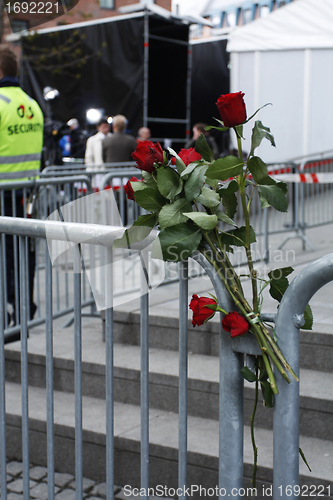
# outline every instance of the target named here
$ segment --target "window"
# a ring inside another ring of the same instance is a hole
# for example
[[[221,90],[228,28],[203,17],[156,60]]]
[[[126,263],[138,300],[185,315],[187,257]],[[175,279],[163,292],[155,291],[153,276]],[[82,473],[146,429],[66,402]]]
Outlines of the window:
[[[115,8],[114,4],[114,0],[99,0],[100,6],[100,8],[107,9],[113,9]]]
[[[18,32],[29,29],[29,22],[26,20],[22,20],[11,18],[10,23],[13,33]]]

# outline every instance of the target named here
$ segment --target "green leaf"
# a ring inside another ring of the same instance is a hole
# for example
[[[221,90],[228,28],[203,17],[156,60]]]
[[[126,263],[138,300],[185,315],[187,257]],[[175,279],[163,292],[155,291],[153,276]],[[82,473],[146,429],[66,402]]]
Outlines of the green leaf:
[[[197,201],[206,207],[211,208],[219,205],[221,202],[219,195],[215,191],[204,186],[202,189],[201,195],[197,196]]]
[[[131,244],[142,241],[144,239],[148,236],[155,225],[157,221],[157,215],[153,214],[140,215],[137,220],[133,224],[130,228],[126,229],[125,232],[121,238],[115,240],[113,244],[113,248],[129,248]]]
[[[226,212],[226,215],[232,219],[237,211],[238,201],[236,196],[234,193],[227,194],[227,193],[222,195],[222,204]]]
[[[246,123],[250,121],[260,110],[269,105],[272,105],[272,103],[266,103],[266,104],[257,109],[244,123]]]
[[[185,183],[185,187],[184,187],[186,199],[191,202],[201,194],[202,189],[205,182],[205,173],[207,169],[207,165],[198,165],[189,176]]]
[[[187,221],[188,217],[184,216],[182,212],[189,212],[192,210],[192,206],[190,202],[188,202],[185,198],[181,198],[174,202],[175,203],[165,205],[161,210],[159,214],[159,223],[161,230],[165,229],[167,227],[173,226]]]
[[[256,375],[246,366],[244,366],[240,371],[240,372],[244,378],[245,379],[250,382],[252,382],[256,381]]]
[[[148,189],[149,186],[146,185],[145,182],[137,181],[131,181],[131,185],[134,192],[135,193],[143,190]]]
[[[269,176],[266,164],[258,157],[254,156],[249,159],[247,165],[251,173],[255,183],[262,185],[273,185],[277,182]]]
[[[270,287],[269,292],[272,297],[279,302],[280,302],[285,292],[289,285],[287,277],[295,270],[291,267],[282,268],[273,270],[268,273],[268,277],[270,278]]]
[[[142,171],[142,179],[143,179],[145,184],[149,187],[151,187],[155,188],[156,186],[156,181],[152,174],[148,173],[150,172]]]
[[[217,118],[214,118],[214,120],[215,120],[223,126],[221,127],[215,127],[213,126],[205,127],[205,130],[209,130],[213,128],[218,130],[221,131],[225,131],[229,129],[229,127],[224,126],[224,125],[223,121]]]
[[[168,199],[173,200],[182,190],[183,183],[179,175],[176,171],[169,167],[165,168],[161,168],[157,169],[157,185],[158,189],[163,196]]]
[[[151,212],[159,212],[166,202],[166,200],[160,193],[157,188],[145,188],[147,189],[136,191],[135,194],[135,200],[139,206]]]
[[[179,174],[182,174],[186,167],[184,163],[178,155],[172,148],[169,147],[167,148],[170,154],[176,158],[176,167]]]
[[[267,381],[261,381],[260,383],[263,397],[264,401],[264,405],[268,408],[272,408],[274,405],[274,394],[271,387],[270,383],[266,380]]]
[[[270,133],[270,129],[269,128],[264,126],[260,120],[256,121],[254,126],[252,130],[251,146],[251,150],[249,156],[251,156],[254,154],[254,150],[261,144],[262,139],[266,138],[271,142],[272,146],[276,147],[273,135]]]
[[[222,185],[221,186],[218,191],[221,197],[225,194],[235,193],[239,190],[239,186],[237,181],[234,179],[232,179],[226,182]]]
[[[198,247],[202,238],[201,228],[191,223],[185,223],[170,227],[169,227],[160,232],[159,236],[154,242],[152,248],[152,258],[160,258],[160,250],[162,250],[163,261],[178,262],[189,257]]]
[[[309,304],[308,304],[305,309],[304,314],[305,323],[302,327],[303,330],[312,330],[313,322],[313,316],[311,308]]]
[[[214,229],[217,225],[218,219],[216,215],[210,215],[205,212],[189,212],[185,213],[184,211],[184,215],[185,215],[192,220],[201,228],[208,231]]]
[[[288,209],[288,201],[285,195],[283,186],[279,185],[284,183],[280,183],[273,185],[264,185],[266,186],[261,185],[258,187],[260,200],[261,200],[262,208],[265,208],[267,205],[272,206],[276,209],[282,212],[286,212]]]
[[[222,232],[220,233],[221,237],[221,240],[224,244],[238,246],[246,246],[246,228],[247,227],[243,226],[234,230],[226,232]],[[250,227],[250,243],[252,243],[256,242],[256,238],[255,233],[252,227]]]
[[[206,173],[207,177],[214,179],[218,179],[224,181],[231,177],[235,177],[243,172],[243,168],[244,162],[237,157],[233,156],[225,156],[227,157],[220,158],[213,162],[209,167]]]
[[[194,162],[193,162],[186,166],[186,167],[182,173],[181,174],[182,179],[183,177],[187,179],[189,174],[193,172],[193,171],[198,165],[198,163]]]
[[[235,222],[223,212],[220,209],[216,214],[219,220],[229,225],[236,226]]]
[[[202,132],[196,141],[195,146],[195,151],[201,154],[201,155],[203,159],[209,162],[213,162],[214,160],[214,156],[212,151],[208,144],[204,134]]]

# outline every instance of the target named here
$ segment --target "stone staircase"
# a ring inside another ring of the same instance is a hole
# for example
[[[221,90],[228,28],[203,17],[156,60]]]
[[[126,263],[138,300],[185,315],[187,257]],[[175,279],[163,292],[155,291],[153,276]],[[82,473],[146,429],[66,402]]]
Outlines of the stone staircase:
[[[333,335],[329,333],[301,332],[300,432],[300,445],[313,472],[311,473],[300,459],[300,480],[304,493],[317,492],[314,496],[327,499],[333,496]],[[188,440],[188,485],[201,485],[204,489],[218,485],[218,317],[198,330],[189,323]],[[164,316],[150,316],[150,486],[163,485],[177,488],[178,461],[178,319],[168,314]],[[134,312],[115,311],[114,384],[115,412],[115,483],[140,487],[140,378],[139,315]],[[102,325],[99,319],[83,318],[82,356],[84,476],[96,480],[105,480],[105,345],[102,340]],[[59,472],[75,473],[74,356],[73,329],[55,328],[54,336],[55,469]],[[29,358],[30,461],[37,465],[46,465],[46,424],[45,335],[40,327],[29,333]],[[21,460],[21,429],[20,343],[6,345],[6,367],[7,450],[10,460]],[[257,482],[258,498],[269,498],[262,492],[272,484],[272,411],[259,405],[255,424],[257,445],[259,450]],[[244,488],[251,488],[252,460],[249,426],[254,394],[252,384],[245,383],[245,415]]]

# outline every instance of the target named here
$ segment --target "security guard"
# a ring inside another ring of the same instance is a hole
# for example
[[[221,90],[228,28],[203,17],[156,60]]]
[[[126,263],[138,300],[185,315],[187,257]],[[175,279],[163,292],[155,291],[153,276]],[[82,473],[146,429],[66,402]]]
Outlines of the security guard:
[[[43,143],[43,131],[44,121],[42,112],[37,102],[32,99],[20,88],[18,78],[18,60],[16,54],[7,46],[1,44],[0,49],[0,182],[20,181],[34,178],[38,175],[40,168],[40,162]],[[7,299],[15,311],[15,294],[13,238],[6,235],[7,295]],[[29,270],[30,319],[34,315],[36,307],[33,301],[33,284],[35,264],[35,255],[31,244],[28,244],[29,252],[28,258]],[[15,190],[15,216],[24,217],[22,190]],[[13,211],[11,191],[5,191],[5,215],[13,215]],[[15,320],[14,313],[11,318]],[[16,310],[16,319],[18,315]]]

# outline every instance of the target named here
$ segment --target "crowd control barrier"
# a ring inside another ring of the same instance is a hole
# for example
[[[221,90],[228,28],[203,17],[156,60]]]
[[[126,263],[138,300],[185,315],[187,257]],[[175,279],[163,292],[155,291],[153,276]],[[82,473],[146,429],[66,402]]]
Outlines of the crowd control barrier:
[[[54,500],[56,491],[54,478],[55,452],[54,390],[52,298],[53,289],[52,276],[52,261],[54,256],[48,252],[54,241],[62,241],[72,247],[74,271],[72,283],[74,298],[74,333],[75,435],[75,474],[76,500],[83,500],[83,472],[82,377],[82,306],[81,297],[82,275],[82,247],[87,244],[104,248],[106,257],[104,271],[106,278],[104,283],[106,327],[105,362],[106,427],[105,442],[106,498],[110,500],[114,498],[115,468],[113,358],[114,341],[113,300],[113,284],[116,267],[112,247],[115,237],[119,236],[119,227],[53,221],[25,220],[21,218],[0,217],[0,233],[14,235],[18,238],[20,279],[24,283],[27,275],[26,256],[26,237],[39,238],[45,251],[46,347],[46,393],[47,413],[46,417],[48,484],[48,500]],[[219,447],[218,484],[223,494],[239,500],[244,497],[242,493],[243,463],[243,378],[239,371],[244,363],[244,353],[250,356],[258,354],[258,347],[250,335],[234,340],[220,331],[219,337],[220,353],[219,398]],[[287,498],[298,499],[294,486],[299,484],[298,406],[299,386],[295,381],[288,385],[277,373],[279,391],[274,409],[274,431],[273,500],[281,498],[281,488],[291,487]],[[267,318],[275,322],[277,335],[281,347],[296,372],[299,373],[299,331],[305,306],[318,289],[333,280],[333,253],[306,267],[293,281],[282,300],[276,316]],[[150,462],[154,459],[149,450],[149,272],[146,265],[149,240],[133,249],[139,252],[141,263],[140,337],[141,361],[140,379],[141,393],[141,459],[140,466],[141,486],[147,493],[149,484]],[[188,425],[187,393],[188,373],[188,261],[180,262],[179,285],[179,334],[178,485],[184,492],[189,485],[187,476],[188,458],[187,447]],[[23,481],[23,500],[29,500],[29,466],[31,457],[29,443],[29,427],[28,354],[28,337],[27,294],[23,286],[20,302],[21,319],[20,332],[21,341],[22,441]],[[4,345],[4,324],[0,322],[0,471],[1,497],[6,499],[6,448],[6,379]],[[231,311],[233,306],[225,289],[209,264],[197,253],[192,256],[203,267],[210,278],[221,307]],[[5,309],[3,252],[4,246],[0,239],[0,317],[4,316]],[[170,477],[160,479],[167,482],[175,479]],[[68,454],[64,445],[60,453]],[[148,500],[148,495],[144,494],[140,497]],[[89,465],[89,457],[85,457],[85,462]],[[188,498],[185,492],[180,498]]]

